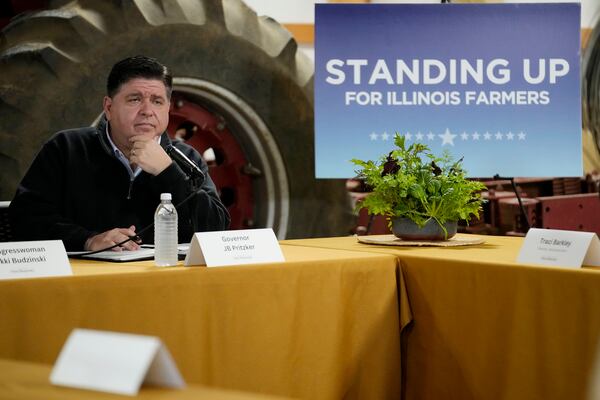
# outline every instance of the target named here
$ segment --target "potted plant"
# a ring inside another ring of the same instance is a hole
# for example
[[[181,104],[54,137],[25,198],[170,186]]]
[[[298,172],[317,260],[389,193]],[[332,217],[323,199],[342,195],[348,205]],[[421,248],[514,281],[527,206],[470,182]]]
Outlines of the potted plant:
[[[394,140],[396,148],[378,162],[353,159],[353,163],[361,168],[357,171],[359,178],[363,179],[371,192],[363,201],[357,205],[357,209],[366,208],[370,214],[385,216],[395,236],[407,240],[447,240],[455,234],[458,220],[467,220],[473,215],[478,217],[483,200],[480,193],[486,187],[482,183],[467,179],[465,171],[461,168],[462,160],[453,161],[451,155],[446,151],[442,157],[436,157],[424,143],[412,143],[407,147],[403,136],[396,134]]]

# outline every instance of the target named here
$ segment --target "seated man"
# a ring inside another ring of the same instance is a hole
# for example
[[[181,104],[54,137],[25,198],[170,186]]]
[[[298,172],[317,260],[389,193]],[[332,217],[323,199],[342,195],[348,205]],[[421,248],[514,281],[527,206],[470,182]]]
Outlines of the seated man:
[[[160,201],[160,193],[171,192],[175,206],[193,192],[187,174],[166,152],[167,146],[173,145],[198,165],[206,177],[196,194],[178,208],[178,222],[179,242],[189,242],[194,231],[226,230],[230,221],[229,214],[219,198],[205,163],[193,148],[181,142],[172,142],[165,131],[168,124],[172,78],[167,68],[152,58],[137,56],[122,60],[113,66],[107,81],[107,94],[103,102],[104,116],[98,126],[67,130],[56,133],[42,148],[18,187],[10,208],[10,217],[16,240],[42,240],[61,239],[68,251],[103,249],[137,235],[136,231],[152,223],[155,210]],[[139,248],[139,240],[126,242],[115,250]],[[153,229],[149,229],[140,236],[144,243],[153,243]]]

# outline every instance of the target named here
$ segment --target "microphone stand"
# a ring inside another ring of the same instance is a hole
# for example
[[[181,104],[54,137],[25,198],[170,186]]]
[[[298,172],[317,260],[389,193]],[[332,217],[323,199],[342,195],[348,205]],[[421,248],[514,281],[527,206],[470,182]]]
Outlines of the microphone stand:
[[[513,177],[501,177],[497,174],[495,175],[494,175],[493,179],[498,180],[509,180],[511,183],[514,192],[517,198],[520,209],[521,216],[526,226],[526,233],[530,228],[531,226],[526,212],[523,205],[521,198],[519,194]]]
[[[205,175],[195,162],[191,160],[181,152],[181,151],[171,144],[169,144],[165,149],[166,153],[177,163],[187,176],[189,184],[189,189],[192,194],[197,194],[205,180]],[[197,223],[197,211],[195,207],[191,207],[190,210],[190,215],[193,233],[194,233],[198,230]]]
[[[189,185],[191,193],[191,198],[193,195],[197,195],[201,188],[202,184],[204,180],[204,175],[192,174],[188,176],[189,181]],[[192,205],[190,208],[190,214],[192,229],[193,230],[192,235],[193,235],[198,231],[197,222],[197,208]]]

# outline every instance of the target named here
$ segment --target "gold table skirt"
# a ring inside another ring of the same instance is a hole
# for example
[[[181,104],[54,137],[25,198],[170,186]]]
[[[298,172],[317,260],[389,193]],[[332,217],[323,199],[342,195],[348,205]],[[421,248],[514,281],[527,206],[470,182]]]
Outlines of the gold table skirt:
[[[516,260],[523,239],[512,237],[479,236],[486,242],[481,245],[445,248],[431,248],[375,246],[358,243],[355,237],[295,240],[283,241],[287,245],[299,245],[397,256],[401,266],[404,300],[400,307],[411,312],[413,323],[403,328],[403,394],[405,399],[484,399],[488,400],[541,399],[585,399],[594,382],[600,379],[600,371],[594,371],[600,340],[600,268],[567,269],[518,264]]]
[[[187,382],[237,390],[307,399],[331,399],[352,398],[379,399],[400,397],[400,328],[397,283],[399,269],[396,257],[389,255],[282,245],[286,263],[213,268],[154,268],[151,261],[123,264],[111,264],[89,261],[72,261],[74,276],[68,277],[0,281],[0,358],[53,364],[69,333],[75,327],[135,333],[160,337],[170,351]]]

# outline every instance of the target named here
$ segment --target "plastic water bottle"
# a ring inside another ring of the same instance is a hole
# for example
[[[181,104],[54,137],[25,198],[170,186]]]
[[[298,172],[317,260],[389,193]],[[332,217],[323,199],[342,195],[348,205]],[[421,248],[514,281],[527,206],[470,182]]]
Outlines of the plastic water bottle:
[[[155,213],[154,225],[155,261],[155,265],[161,267],[176,265],[178,260],[178,219],[177,212],[171,201],[172,197],[170,193],[161,193],[160,198],[161,202],[158,206]]]

